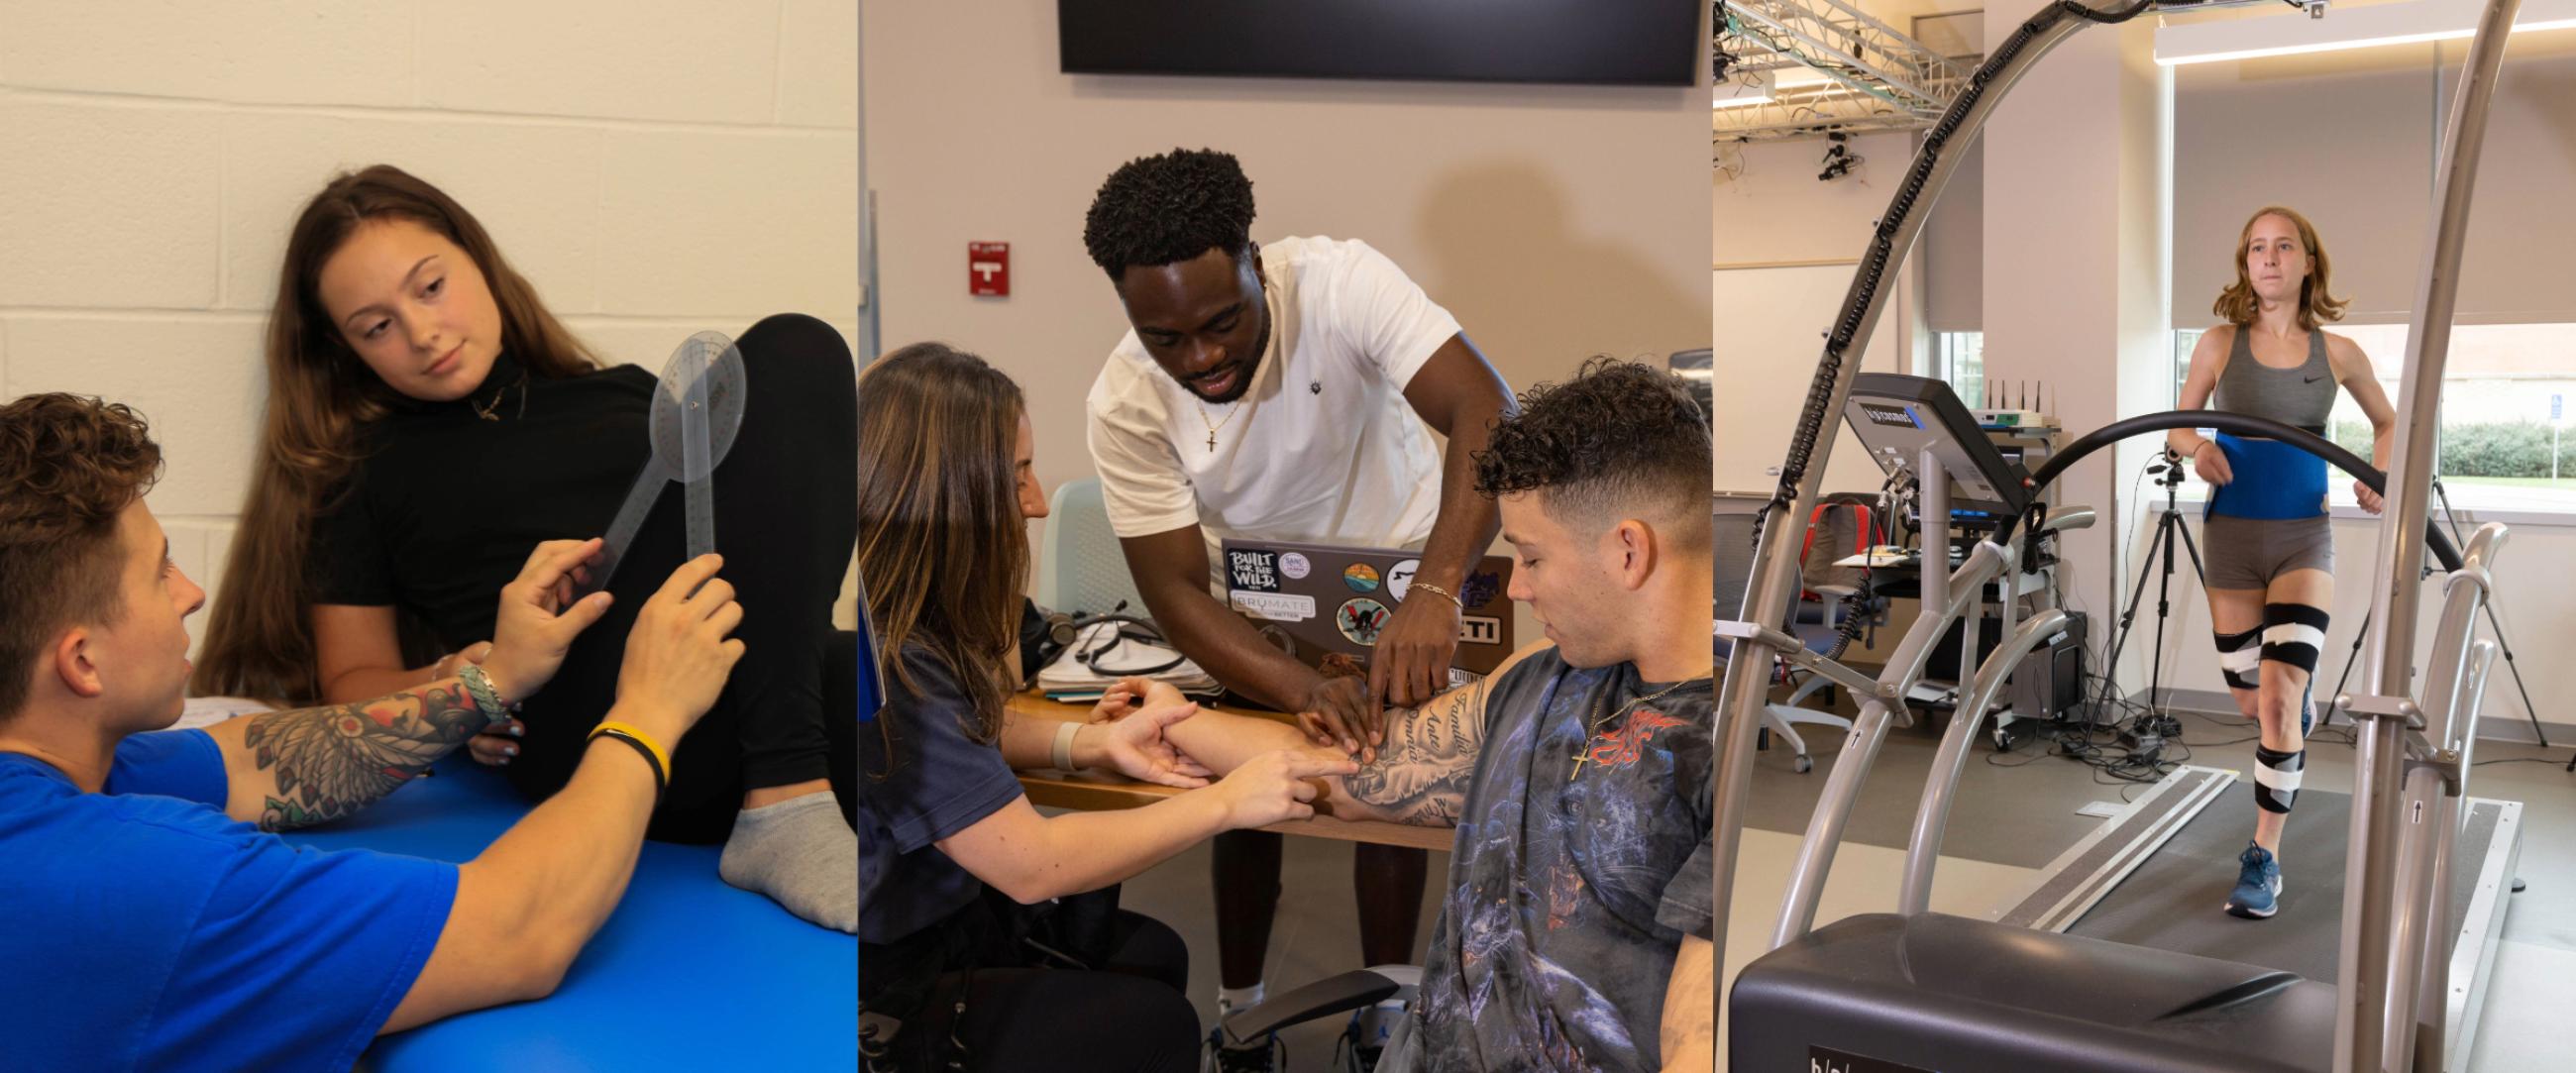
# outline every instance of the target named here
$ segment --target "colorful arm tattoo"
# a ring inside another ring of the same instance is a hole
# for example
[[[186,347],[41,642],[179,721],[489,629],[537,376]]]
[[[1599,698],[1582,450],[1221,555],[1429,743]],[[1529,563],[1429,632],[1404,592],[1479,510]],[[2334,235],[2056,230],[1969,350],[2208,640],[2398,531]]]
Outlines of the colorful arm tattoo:
[[[257,770],[274,779],[258,824],[263,830],[288,830],[340,819],[385,796],[482,731],[486,721],[462,686],[452,682],[376,700],[330,707],[264,713],[250,717],[243,736]]]

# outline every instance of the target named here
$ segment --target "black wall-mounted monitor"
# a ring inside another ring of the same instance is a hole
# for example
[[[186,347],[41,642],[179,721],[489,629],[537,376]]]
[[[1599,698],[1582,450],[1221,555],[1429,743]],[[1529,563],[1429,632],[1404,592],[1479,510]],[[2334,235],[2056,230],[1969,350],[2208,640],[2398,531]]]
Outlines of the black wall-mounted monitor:
[[[1064,73],[1262,76],[1488,82],[1694,86],[1704,0],[1058,0],[1060,67]]]

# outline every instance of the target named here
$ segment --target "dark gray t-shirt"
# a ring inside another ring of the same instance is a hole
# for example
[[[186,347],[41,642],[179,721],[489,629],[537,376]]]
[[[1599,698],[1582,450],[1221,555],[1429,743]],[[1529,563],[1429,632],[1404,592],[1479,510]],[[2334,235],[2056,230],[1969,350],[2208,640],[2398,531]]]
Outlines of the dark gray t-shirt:
[[[988,817],[1024,794],[1021,785],[995,745],[974,741],[963,727],[973,705],[951,671],[926,650],[907,646],[901,657],[921,691],[906,689],[901,676],[886,675],[887,704],[859,732],[860,771],[856,824],[860,845],[861,941],[868,946],[894,943],[948,917],[980,896],[983,884],[933,845]]]
[[[1487,731],[1458,829],[1446,896],[1427,958],[1420,1005],[1430,1066],[1442,1070],[1659,1070],[1661,1006],[1683,936],[1711,937],[1711,756],[1713,689],[1703,678],[1590,728],[1628,702],[1671,684],[1640,682],[1632,665],[1574,670],[1552,648],[1532,655],[1495,679],[1486,701]]]

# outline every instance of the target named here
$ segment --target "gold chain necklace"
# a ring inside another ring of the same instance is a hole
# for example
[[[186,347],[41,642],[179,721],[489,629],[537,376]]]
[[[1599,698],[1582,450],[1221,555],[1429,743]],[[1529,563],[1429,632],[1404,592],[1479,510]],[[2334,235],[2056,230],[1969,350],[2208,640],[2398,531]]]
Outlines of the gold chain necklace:
[[[1192,393],[1192,397],[1202,415],[1203,424],[1207,426],[1207,447],[1211,452],[1217,447],[1217,432],[1241,412],[1240,398],[1232,404],[1227,417],[1221,421],[1212,421],[1205,400]],[[1266,339],[1275,339],[1276,323],[1276,311],[1270,303],[1271,291],[1266,279],[1262,283],[1265,315],[1268,319],[1265,334]],[[1259,371],[1262,355],[1257,355],[1255,365],[1244,374],[1248,377]]]
[[[497,410],[513,386],[522,388],[519,415],[524,416],[526,394],[524,388],[528,376],[524,371],[518,380],[496,391],[489,403],[475,402],[469,399],[469,404],[480,419],[487,421],[498,421]]]
[[[1217,433],[1225,424],[1230,423],[1234,416],[1241,412],[1239,407],[1230,410],[1227,418],[1222,421],[1210,421],[1205,401],[1192,396],[1197,402],[1208,431],[1207,446],[1211,452],[1217,447]]]

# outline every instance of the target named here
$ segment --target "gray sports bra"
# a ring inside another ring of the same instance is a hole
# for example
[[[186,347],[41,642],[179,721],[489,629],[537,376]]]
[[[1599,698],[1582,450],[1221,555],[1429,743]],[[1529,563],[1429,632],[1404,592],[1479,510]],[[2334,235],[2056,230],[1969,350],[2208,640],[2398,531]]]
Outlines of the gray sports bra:
[[[2250,352],[2250,326],[2237,325],[2228,361],[2222,370],[2215,388],[2214,407],[2219,410],[2266,418],[2323,435],[2338,389],[2326,351],[2326,335],[2322,329],[2311,330],[2307,360],[2293,369],[2280,369],[2264,365]]]

